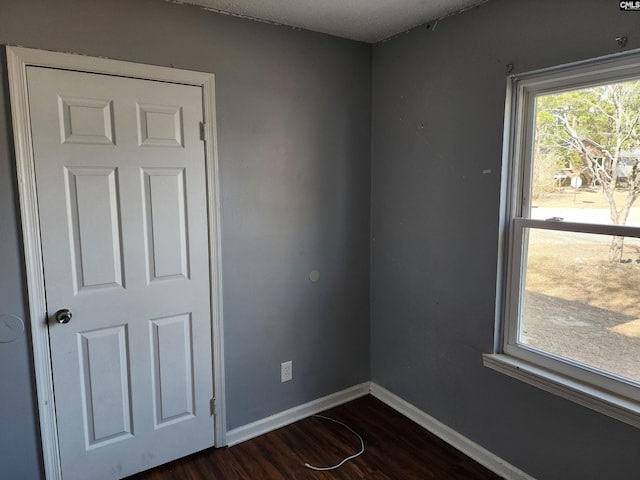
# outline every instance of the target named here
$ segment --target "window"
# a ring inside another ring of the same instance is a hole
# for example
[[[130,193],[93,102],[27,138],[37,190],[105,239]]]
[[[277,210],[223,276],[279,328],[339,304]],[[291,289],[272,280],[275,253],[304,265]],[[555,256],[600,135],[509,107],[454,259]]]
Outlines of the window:
[[[640,427],[640,54],[631,55],[617,56],[515,76],[509,82],[505,135],[502,219],[503,239],[500,269],[497,344],[495,354],[485,355],[486,365]]]

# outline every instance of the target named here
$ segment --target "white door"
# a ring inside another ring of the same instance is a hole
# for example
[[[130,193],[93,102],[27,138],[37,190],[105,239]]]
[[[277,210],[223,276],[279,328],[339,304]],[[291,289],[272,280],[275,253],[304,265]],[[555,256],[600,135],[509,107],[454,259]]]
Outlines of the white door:
[[[203,99],[200,87],[37,67],[27,67],[27,81],[33,143],[56,410],[62,472],[64,480],[120,478],[214,445],[214,420],[212,414],[213,379],[206,188],[204,145],[200,138],[200,123],[203,119]]]

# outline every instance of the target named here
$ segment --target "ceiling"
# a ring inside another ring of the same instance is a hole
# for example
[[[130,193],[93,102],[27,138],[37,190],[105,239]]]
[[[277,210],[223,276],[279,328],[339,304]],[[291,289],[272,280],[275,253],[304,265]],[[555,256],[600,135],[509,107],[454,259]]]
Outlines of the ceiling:
[[[251,19],[291,26],[351,39],[372,43],[380,41],[419,25],[444,17],[488,0],[167,0],[197,5],[217,12],[251,18]]]

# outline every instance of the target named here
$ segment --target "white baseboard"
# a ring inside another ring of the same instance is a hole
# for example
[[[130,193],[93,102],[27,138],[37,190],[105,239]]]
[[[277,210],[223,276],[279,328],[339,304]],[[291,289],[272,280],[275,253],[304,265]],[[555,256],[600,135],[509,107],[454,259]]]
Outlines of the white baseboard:
[[[309,402],[252,423],[227,431],[226,436],[227,445],[231,446],[277,429],[303,419],[320,412],[337,406],[366,395],[370,394],[370,382],[366,382],[335,393]]]
[[[464,436],[392,393],[375,383],[371,383],[371,394],[381,401],[421,426],[485,467],[507,480],[535,480],[535,479]]]
[[[228,431],[226,435],[227,445],[231,446],[280,428],[318,413],[345,403],[360,397],[370,394],[435,435],[444,441],[506,480],[535,480],[535,479],[459,433],[382,387],[372,382],[366,382],[290,409],[246,425]]]

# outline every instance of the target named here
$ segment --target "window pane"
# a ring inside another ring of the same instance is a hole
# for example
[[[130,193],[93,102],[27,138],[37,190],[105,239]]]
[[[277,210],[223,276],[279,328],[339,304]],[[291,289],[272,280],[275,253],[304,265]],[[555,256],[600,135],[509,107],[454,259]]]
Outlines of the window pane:
[[[640,111],[640,81],[630,81],[540,96],[536,97],[533,158],[531,175],[530,210],[524,215],[536,219],[548,219],[553,218],[576,222],[640,226],[640,208],[636,199],[640,192],[639,162],[640,158],[640,136],[638,130]]]
[[[610,262],[609,258],[613,236],[525,228],[527,238],[524,263],[525,287],[522,296],[518,338],[519,343],[640,382],[640,302],[638,297],[640,282],[640,239],[626,237],[622,244],[622,262]]]

